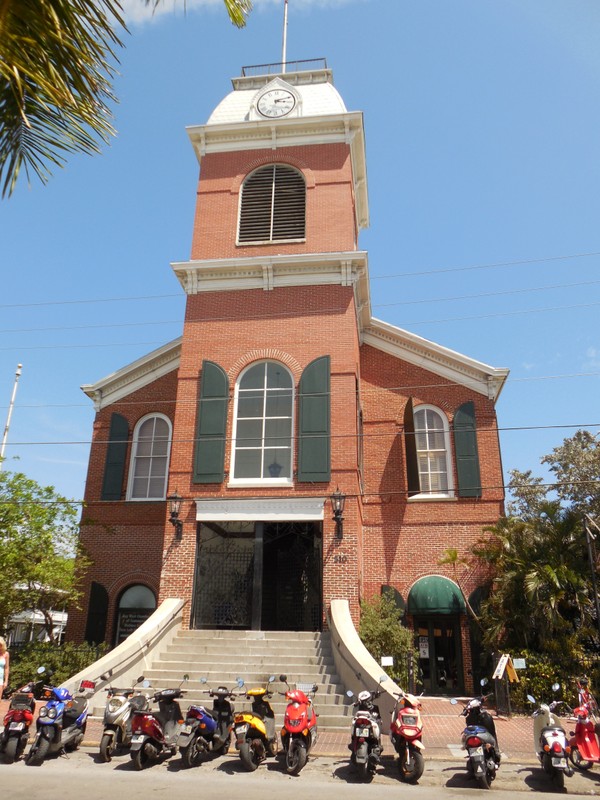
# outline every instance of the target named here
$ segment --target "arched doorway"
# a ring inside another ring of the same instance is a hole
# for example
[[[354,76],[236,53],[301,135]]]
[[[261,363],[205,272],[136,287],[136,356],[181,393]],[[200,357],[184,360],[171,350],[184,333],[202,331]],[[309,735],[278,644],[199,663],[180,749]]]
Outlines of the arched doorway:
[[[419,655],[419,664],[425,693],[436,694],[453,694],[464,690],[461,630],[461,617],[466,609],[462,594],[456,584],[443,576],[428,576],[417,581],[410,590],[408,597],[407,610],[413,617]]]
[[[148,619],[156,608],[156,599],[153,591],[143,584],[130,585],[121,595],[118,604],[115,644],[119,644],[137,629],[142,623]]]

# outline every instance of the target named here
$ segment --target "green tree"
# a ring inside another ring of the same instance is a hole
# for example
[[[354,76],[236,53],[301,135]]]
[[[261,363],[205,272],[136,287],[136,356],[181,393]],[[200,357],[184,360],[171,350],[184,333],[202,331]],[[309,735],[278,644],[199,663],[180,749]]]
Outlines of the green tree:
[[[394,667],[384,671],[403,687],[408,687],[408,667],[409,659],[414,656],[413,633],[402,624],[402,615],[392,596],[384,595],[361,601],[361,615],[358,633],[364,645],[374,658],[380,662],[382,656],[392,656],[394,660]]]
[[[1,471],[0,479],[0,630],[6,630],[11,615],[30,609],[41,611],[44,615],[46,628],[50,641],[54,638],[50,610],[78,603],[81,594],[74,564],[77,560],[77,574],[82,575],[90,562],[82,552],[78,536],[77,509],[68,499],[58,494],[53,487],[43,487],[23,474]]]
[[[31,171],[45,184],[49,178],[51,166],[63,166],[69,152],[97,153],[115,132],[111,122],[112,84],[117,62],[116,51],[124,45],[120,37],[127,31],[118,0],[4,0],[0,5],[0,181],[3,197],[13,192],[22,167],[28,177]],[[252,6],[251,0],[223,0],[232,23],[243,28]],[[155,9],[163,0],[142,0]]]
[[[585,539],[579,515],[571,510],[562,508],[557,500],[540,502],[537,513],[521,517],[502,517],[496,525],[485,529],[489,535],[481,538],[472,549],[474,556],[491,571],[492,585],[488,598],[482,602],[480,617],[484,633],[484,643],[492,650],[508,650],[528,649],[541,653],[550,653],[590,635],[592,605],[590,594],[589,566],[585,562]]]

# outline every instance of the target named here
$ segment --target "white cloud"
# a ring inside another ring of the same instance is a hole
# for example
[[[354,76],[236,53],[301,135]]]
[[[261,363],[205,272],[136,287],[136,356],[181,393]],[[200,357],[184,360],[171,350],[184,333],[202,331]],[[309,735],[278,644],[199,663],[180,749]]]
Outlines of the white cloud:
[[[600,350],[595,347],[591,346],[587,348],[585,355],[586,357],[582,364],[582,369],[587,370],[596,370],[600,369]]]

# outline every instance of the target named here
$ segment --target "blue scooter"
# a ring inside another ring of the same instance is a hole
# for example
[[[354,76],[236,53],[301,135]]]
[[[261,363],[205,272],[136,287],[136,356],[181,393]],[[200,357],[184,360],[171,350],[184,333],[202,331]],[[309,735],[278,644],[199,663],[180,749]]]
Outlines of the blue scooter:
[[[180,730],[177,743],[182,759],[183,766],[188,768],[200,763],[207,754],[226,755],[229,749],[235,709],[231,700],[236,697],[235,691],[224,686],[220,686],[216,689],[203,690],[213,698],[213,708],[210,710],[201,705],[192,705],[188,708],[185,721]],[[237,689],[241,688],[243,681],[238,678]],[[201,677],[201,683],[206,684],[208,679]]]
[[[40,765],[48,756],[76,750],[83,741],[89,709],[89,695],[95,687],[95,682],[85,680],[80,683],[78,694],[72,695],[66,688],[49,685],[43,687],[42,699],[47,701],[40,709],[36,725],[37,729],[35,738],[25,760],[28,765]],[[38,670],[39,674],[45,671],[43,667]]]

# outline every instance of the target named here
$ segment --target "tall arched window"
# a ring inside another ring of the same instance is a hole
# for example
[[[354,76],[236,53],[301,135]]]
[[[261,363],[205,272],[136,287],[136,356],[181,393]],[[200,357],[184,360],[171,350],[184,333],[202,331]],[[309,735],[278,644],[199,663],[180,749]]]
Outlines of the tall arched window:
[[[285,240],[303,240],[305,236],[306,187],[302,174],[290,166],[279,164],[272,164],[261,168],[250,174],[243,183],[241,192],[238,243],[268,243]]]
[[[115,638],[117,644],[121,643],[143,623],[148,619],[156,608],[156,599],[153,591],[143,584],[136,584],[128,587],[119,598],[117,616],[116,634]]]
[[[129,475],[128,500],[160,500],[165,498],[168,472],[171,440],[171,422],[167,417],[161,414],[153,414],[145,417],[138,422],[134,432],[131,462]]]
[[[289,483],[292,478],[292,443],[294,390],[292,377],[287,368],[277,362],[265,361],[253,364],[242,373],[236,386],[235,405],[235,424],[231,473],[233,482],[254,481]]]
[[[452,465],[448,420],[440,410],[431,406],[420,406],[414,409],[414,426],[420,486],[420,493],[429,496],[450,496],[453,492]]]

